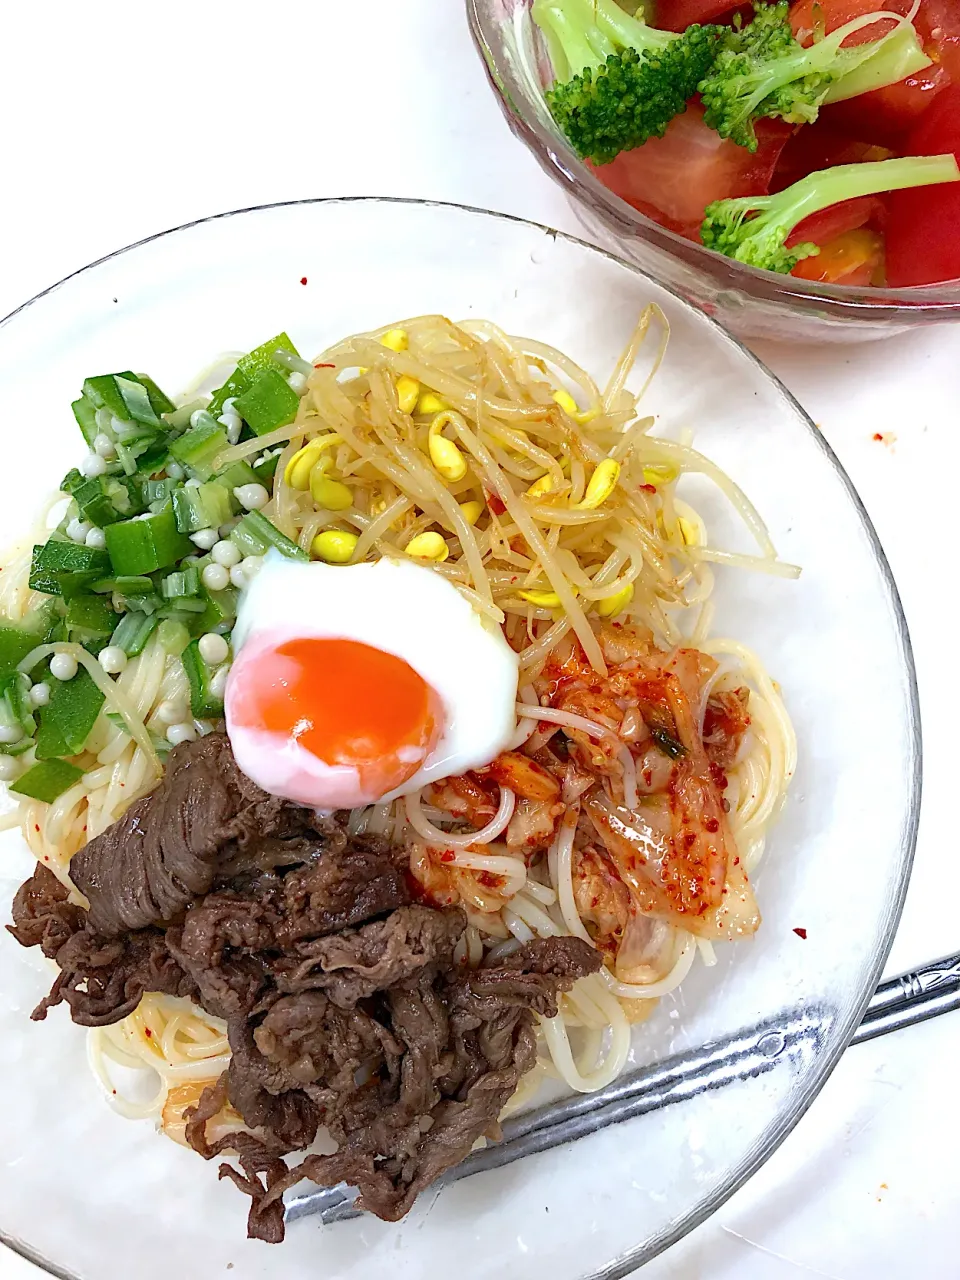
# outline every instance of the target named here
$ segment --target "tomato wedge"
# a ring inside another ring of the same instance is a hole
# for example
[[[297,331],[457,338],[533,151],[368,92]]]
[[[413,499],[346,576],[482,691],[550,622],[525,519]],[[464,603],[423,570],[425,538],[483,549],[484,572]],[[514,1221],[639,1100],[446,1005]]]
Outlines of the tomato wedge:
[[[592,167],[598,179],[635,208],[666,227],[692,239],[698,239],[706,205],[732,196],[766,194],[781,150],[792,132],[791,127],[773,119],[757,122],[758,150],[753,154],[729,140],[724,140],[704,123],[701,106],[692,102],[686,111],[671,122],[663,139],[653,139],[636,149],[621,154],[610,164]]]
[[[889,215],[887,227],[887,283],[892,287],[921,285],[960,279],[960,182],[910,191],[894,192],[888,198]],[[932,155],[952,152],[960,159],[960,84],[944,91],[908,138],[906,148],[907,154]]]
[[[832,127],[819,118],[815,123],[798,129],[784,147],[771,184],[771,191],[779,191],[814,172],[839,165],[891,159],[892,151],[853,137]]]
[[[844,102],[825,107],[820,115],[823,122],[855,136],[883,146],[896,147],[950,81],[947,70],[936,61],[934,65],[900,82]],[[912,8],[912,0],[800,0],[791,7],[790,15],[793,31],[802,44],[810,44],[819,20],[827,34],[851,21],[881,9],[908,16]],[[845,43],[844,47],[852,47],[882,37],[892,29],[891,21],[881,21],[856,31]],[[917,19],[918,30],[926,43],[930,34],[930,23],[935,20],[932,14],[924,21],[922,8]],[[927,5],[945,5],[952,10],[956,8],[956,0],[926,0]],[[960,16],[953,18],[950,30],[956,29],[960,39]],[[940,55],[933,48],[932,54],[936,59]]]
[[[841,235],[871,224],[878,225],[885,216],[885,207],[882,200],[875,196],[865,196],[841,202],[810,216],[797,225],[786,241],[788,248],[807,241],[823,246]]]
[[[936,52],[936,59],[953,82],[960,85],[960,7],[955,0],[923,0],[915,22],[925,42],[925,47],[933,46]]]
[[[664,29],[682,32],[691,24],[702,24],[716,21],[731,12],[737,5],[737,0],[697,0],[658,0],[656,7],[656,25]]]

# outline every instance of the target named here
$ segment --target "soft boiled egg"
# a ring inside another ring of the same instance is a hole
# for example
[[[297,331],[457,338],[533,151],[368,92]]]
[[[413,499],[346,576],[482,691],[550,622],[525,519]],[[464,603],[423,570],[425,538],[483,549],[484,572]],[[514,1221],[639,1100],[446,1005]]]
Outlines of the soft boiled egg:
[[[490,763],[515,734],[518,661],[497,626],[483,619],[449,581],[429,568],[387,560],[350,566],[297,562],[271,552],[244,595],[233,634],[234,660],[227,683],[225,702],[227,729],[239,768],[268,792],[323,811],[387,801],[416,791],[430,781]]]

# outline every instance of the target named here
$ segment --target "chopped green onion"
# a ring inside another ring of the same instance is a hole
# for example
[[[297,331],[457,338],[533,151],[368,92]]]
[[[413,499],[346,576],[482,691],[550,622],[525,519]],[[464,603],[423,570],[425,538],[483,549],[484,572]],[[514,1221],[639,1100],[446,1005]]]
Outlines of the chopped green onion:
[[[53,759],[36,764],[28,770],[10,787],[10,791],[50,804],[76,783],[83,775],[83,770],[65,760]]]
[[[6,754],[19,753],[16,749],[26,739],[31,738],[36,728],[36,722],[31,712],[27,699],[30,682],[26,676],[15,671],[0,679],[0,750]]]
[[[92,729],[105,699],[103,694],[82,666],[72,679],[64,681],[52,681],[52,690],[49,704],[40,710],[40,727],[37,736],[37,758],[43,760],[76,755],[81,752]]]
[[[158,512],[143,515],[108,526],[105,530],[106,546],[115,576],[141,576],[175,564],[193,549],[189,539],[178,530],[171,503]]]
[[[191,711],[195,717],[203,719],[216,719],[222,717],[224,713],[222,696],[218,697],[211,688],[214,671],[204,660],[200,653],[199,640],[194,640],[182,653],[181,658],[188,680],[190,688]]]
[[[184,623],[176,619],[168,618],[159,623],[158,637],[165,652],[174,656],[180,655],[190,642],[190,635]]]
[[[235,400],[235,409],[257,435],[262,435],[294,421],[300,402],[299,397],[289,385],[285,377],[275,368],[268,368],[259,374],[254,382]]]
[[[91,583],[91,591],[102,594],[118,594],[125,597],[144,596],[153,594],[155,590],[154,582],[148,577],[129,575],[99,579]]]
[[[139,655],[145,647],[148,640],[160,622],[156,613],[130,612],[123,616],[114,631],[109,643],[119,646],[130,658]]]
[[[142,482],[141,490],[143,501],[147,507],[155,503],[162,504],[176,492],[180,482],[168,477],[159,479],[147,479]]]
[[[230,537],[245,555],[262,555],[272,547],[288,558],[306,561],[310,558],[298,545],[288,538],[259,511],[249,511],[241,519],[231,533]]]
[[[222,484],[217,481],[211,481],[197,486],[177,488],[173,495],[173,505],[178,529],[184,533],[191,533],[202,529],[217,528],[228,521],[234,513],[231,492]]]
[[[686,753],[686,749],[680,741],[665,729],[658,727],[651,727],[651,736],[657,747],[665,754],[672,759],[677,759]]]
[[[170,600],[179,599],[183,597],[194,597],[198,595],[200,583],[198,569],[192,566],[184,570],[171,573],[162,580],[161,587],[161,594],[164,599]]]

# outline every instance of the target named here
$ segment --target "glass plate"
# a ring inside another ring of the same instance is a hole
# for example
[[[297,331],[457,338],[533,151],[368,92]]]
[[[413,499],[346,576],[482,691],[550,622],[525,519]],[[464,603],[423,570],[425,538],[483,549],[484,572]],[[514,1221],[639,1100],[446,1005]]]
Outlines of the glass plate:
[[[800,763],[789,800],[756,880],[765,923],[755,940],[722,949],[717,968],[699,967],[635,1034],[634,1065],[644,1066],[742,1031],[759,1040],[769,1067],[502,1169],[479,1173],[423,1200],[405,1222],[391,1227],[371,1218],[325,1225],[310,1216],[292,1224],[283,1247],[244,1240],[245,1200],[194,1154],[111,1112],[86,1067],[84,1035],[58,1008],[43,1025],[29,1022],[28,1013],[50,982],[43,962],[4,935],[0,945],[0,1232],[8,1244],[58,1275],[165,1280],[172,1275],[294,1280],[324,1274],[346,1280],[452,1274],[491,1279],[517,1273],[554,1280],[623,1276],[705,1218],[768,1156],[805,1111],[847,1043],[883,963],[897,923],[913,849],[919,797],[919,726],[909,639],[886,561],[855,492],[815,427],[772,376],[719,327],[653,280],[605,253],[538,225],[452,206],[361,198],[258,208],[206,220],[135,245],[70,277],[14,313],[0,328],[5,465],[0,485],[0,536],[6,542],[27,530],[38,505],[80,455],[81,441],[68,406],[87,374],[120,368],[147,369],[168,391],[182,388],[216,353],[247,349],[285,327],[306,353],[348,333],[423,312],[491,317],[508,330],[552,342],[604,377],[645,303],[658,302],[673,326],[670,348],[645,405],[667,427],[692,427],[697,447],[726,469],[757,503],[782,557],[804,567],[799,583],[719,569],[717,632],[735,635],[758,650],[783,689],[800,742]],[[31,864],[17,834],[6,834],[0,852],[3,911]],[[751,549],[720,503],[697,494],[719,544]]]

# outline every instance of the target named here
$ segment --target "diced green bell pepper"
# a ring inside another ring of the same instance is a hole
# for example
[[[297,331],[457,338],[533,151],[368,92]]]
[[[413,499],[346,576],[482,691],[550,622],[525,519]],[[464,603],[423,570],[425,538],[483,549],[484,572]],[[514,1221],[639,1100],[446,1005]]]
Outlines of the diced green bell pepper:
[[[43,760],[76,755],[82,750],[105,699],[102,693],[82,666],[72,679],[65,681],[51,680],[52,688],[49,704],[40,710],[40,726],[37,736],[37,759]]]
[[[50,804],[76,783],[83,775],[83,770],[65,760],[53,759],[36,764],[24,773],[10,788],[12,792],[45,802]]]
[[[235,402],[235,410],[257,435],[262,435],[293,422],[299,406],[299,397],[289,385],[285,377],[276,367],[266,369],[258,375],[250,386]]]
[[[175,564],[192,550],[193,546],[187,537],[178,530],[171,502],[159,512],[146,514],[110,525],[105,529],[106,549],[115,576],[142,576]],[[107,577],[108,572],[96,576]]]
[[[43,544],[34,547],[29,582],[30,589],[48,594],[69,598],[84,591],[92,581],[110,573],[110,558],[106,551],[82,546],[65,539],[54,537]]]
[[[241,357],[233,374],[214,394],[208,410],[215,418],[221,414],[225,399],[240,396],[263,370],[278,368],[273,354],[278,350],[285,350],[295,355],[300,355],[287,333],[283,332]]]
[[[198,640],[193,640],[180,656],[188,679],[190,690],[191,711],[195,717],[203,719],[218,719],[224,715],[223,699],[214,694],[211,688],[212,677],[214,673],[201,656]]]

